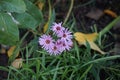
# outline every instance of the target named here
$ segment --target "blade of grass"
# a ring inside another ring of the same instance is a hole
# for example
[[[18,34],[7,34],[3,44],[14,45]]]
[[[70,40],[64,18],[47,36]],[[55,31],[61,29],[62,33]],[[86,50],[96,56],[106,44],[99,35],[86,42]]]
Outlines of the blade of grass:
[[[30,73],[34,75],[35,75],[35,73],[32,69],[28,68],[24,68],[24,67],[19,71],[22,73],[26,72],[25,71]]]
[[[76,71],[74,69],[69,78],[69,80],[72,80],[73,76],[74,78],[74,74]]]
[[[69,30],[72,31],[73,27],[74,29],[75,21],[75,17],[73,20],[73,24],[72,22],[71,26]]]
[[[10,56],[8,63],[14,62],[13,61],[16,57],[17,54],[20,50],[20,46],[25,38],[29,33],[29,31],[25,33],[25,34],[20,41],[21,42],[18,42],[17,46],[16,44],[16,49],[14,51],[12,56]]]
[[[37,62],[36,67],[36,76],[37,80],[39,79],[39,75],[40,69],[40,60],[35,61]]]
[[[115,19],[102,30],[99,32],[100,37],[101,36],[105,34],[107,32],[119,21],[120,21],[120,16],[119,16]]]
[[[53,77],[53,80],[57,80],[57,72],[59,71],[56,70]],[[57,70],[59,66],[61,61],[60,59],[56,67]]]
[[[70,68],[66,68],[63,73],[62,75],[62,79],[60,80],[64,80],[64,78],[65,78],[67,73],[69,69]]]
[[[80,60],[79,50],[78,46],[76,42],[74,42],[75,46],[75,52],[76,50],[78,60]]]
[[[82,68],[88,65],[93,63],[97,63],[101,61],[112,60],[118,58],[120,58],[120,55],[117,55],[113,56],[105,57],[93,60],[86,63],[79,68]]]
[[[87,76],[86,75],[90,70],[92,68],[93,64],[91,64],[82,75],[79,80],[81,80],[85,77],[83,76]]]
[[[26,79],[24,78],[27,77],[23,75],[25,74],[23,74],[18,70],[15,68],[11,66],[9,66],[9,70],[10,69],[20,74],[22,78]]]
[[[42,60],[41,67],[42,65],[43,69],[47,69],[45,67],[45,59],[46,61],[45,57],[45,53],[43,53],[42,56]]]

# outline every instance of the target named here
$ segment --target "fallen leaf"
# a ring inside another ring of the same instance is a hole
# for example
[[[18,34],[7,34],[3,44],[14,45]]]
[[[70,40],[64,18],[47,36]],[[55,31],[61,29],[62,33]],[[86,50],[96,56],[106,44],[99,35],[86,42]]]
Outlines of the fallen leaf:
[[[114,18],[118,17],[117,16],[117,14],[111,10],[107,9],[103,11],[105,12],[103,13],[105,13],[113,17]]]
[[[89,42],[95,41],[98,35],[98,33],[85,34],[80,32],[75,32],[77,33],[74,33],[75,38],[78,42],[82,43],[86,42],[86,40]]]
[[[97,39],[98,33],[85,34],[80,32],[75,32],[77,33],[74,33],[75,40],[78,41],[79,44],[81,45],[85,45],[86,47],[86,42],[87,40],[91,48],[92,49],[101,53],[102,54],[106,54],[93,42]]]
[[[16,48],[16,46],[14,46],[10,47],[10,48],[7,52],[8,57],[12,56]],[[19,54],[19,50],[16,55],[16,58]]]
[[[92,19],[99,20],[104,14],[105,13],[101,10],[96,8],[92,10],[86,14],[86,16]]]
[[[19,59],[15,59],[12,63],[11,65],[15,68],[18,69],[22,67],[22,65],[23,59],[21,58],[17,58]]]

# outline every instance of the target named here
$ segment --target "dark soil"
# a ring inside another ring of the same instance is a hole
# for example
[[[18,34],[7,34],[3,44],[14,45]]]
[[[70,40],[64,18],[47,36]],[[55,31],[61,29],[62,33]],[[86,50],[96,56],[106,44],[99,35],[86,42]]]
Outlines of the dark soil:
[[[8,65],[8,56],[5,54],[0,54],[0,66],[4,66],[4,67]],[[7,78],[7,74],[9,74],[7,72],[0,69],[0,80],[2,80],[6,78]]]

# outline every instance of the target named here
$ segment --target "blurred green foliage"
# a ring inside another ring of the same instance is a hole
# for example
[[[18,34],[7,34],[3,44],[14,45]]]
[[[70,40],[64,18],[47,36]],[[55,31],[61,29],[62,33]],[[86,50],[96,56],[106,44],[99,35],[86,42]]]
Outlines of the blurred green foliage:
[[[11,45],[16,45],[19,40],[19,28],[22,28],[35,30],[40,23],[42,23],[43,19],[43,16],[41,10],[37,8],[37,6],[30,1],[28,0],[0,0],[0,44]]]

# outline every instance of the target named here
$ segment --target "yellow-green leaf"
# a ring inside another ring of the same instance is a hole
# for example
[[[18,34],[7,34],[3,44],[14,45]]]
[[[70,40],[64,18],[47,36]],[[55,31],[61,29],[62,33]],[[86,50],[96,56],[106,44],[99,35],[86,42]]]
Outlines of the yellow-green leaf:
[[[104,52],[93,42],[89,42],[89,44],[91,48],[92,49],[101,53],[101,54],[105,54],[105,52]]]
[[[76,40],[82,44],[86,42],[87,39],[88,42],[92,42],[95,41],[98,35],[98,33],[85,34],[80,32],[76,32],[75,34],[74,32],[74,36]]]
[[[12,56],[16,48],[16,46],[14,46],[10,47],[10,48],[7,52],[8,57]],[[19,50],[16,55],[16,58],[19,54]]]
[[[87,40],[91,48],[92,49],[101,53],[101,54],[105,54],[104,53],[94,42],[96,39],[98,35],[98,33],[85,34],[80,32],[75,32],[77,33],[74,33],[75,40],[78,41],[79,44],[81,45],[85,45],[86,47],[86,42]]]

